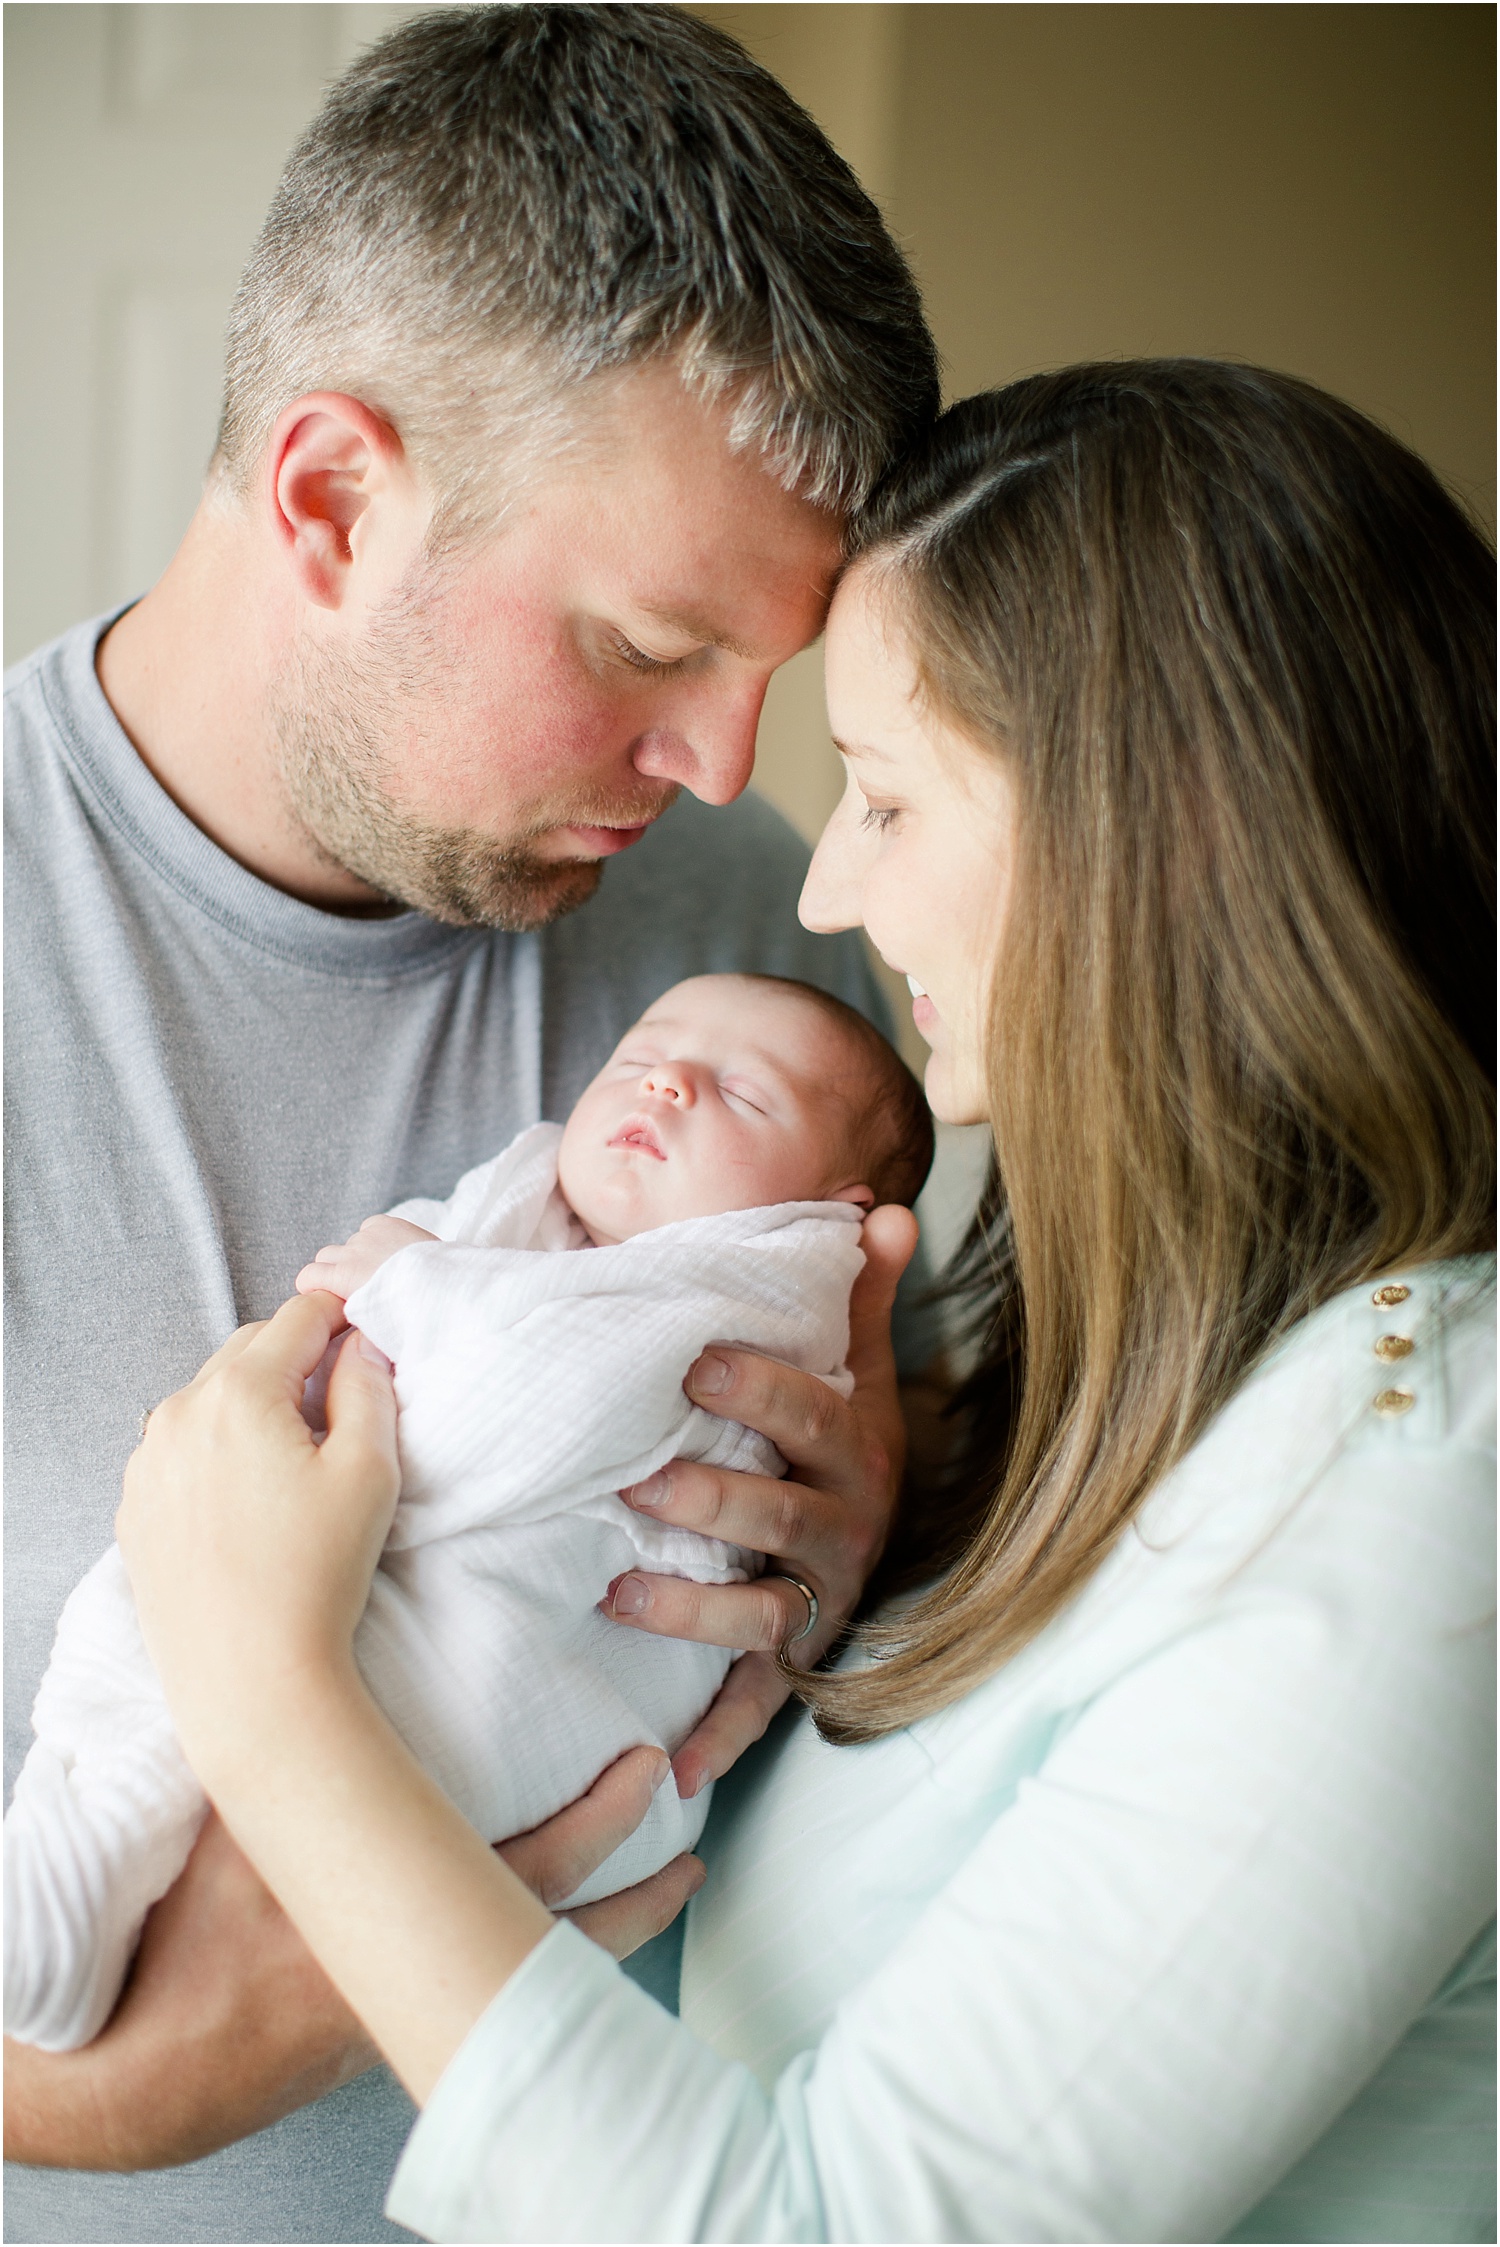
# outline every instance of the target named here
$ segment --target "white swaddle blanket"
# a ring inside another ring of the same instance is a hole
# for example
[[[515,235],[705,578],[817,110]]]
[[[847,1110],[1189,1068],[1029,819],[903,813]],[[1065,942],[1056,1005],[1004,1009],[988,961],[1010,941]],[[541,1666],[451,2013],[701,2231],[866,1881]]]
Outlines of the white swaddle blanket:
[[[403,1492],[355,1645],[373,1695],[466,1817],[490,1840],[525,1831],[575,1799],[612,1759],[638,1743],[677,1748],[722,1683],[730,1652],[625,1630],[597,1612],[610,1580],[633,1566],[714,1583],[744,1579],[759,1556],[637,1515],[614,1494],[677,1457],[778,1474],[784,1464],[767,1440],[690,1404],[681,1381],[706,1343],[736,1342],[798,1366],[847,1393],[848,1294],[862,1263],[858,1211],[843,1203],[786,1204],[669,1224],[613,1248],[593,1248],[556,1187],[559,1126],[539,1125],[464,1179],[448,1203],[407,1202],[397,1212],[441,1236],[398,1252],[348,1302],[349,1317],[395,1361]],[[182,1870],[205,1811],[204,1797],[182,1755],[141,1636],[119,1550],[112,1547],[67,1601],[33,1716],[36,1734],[5,1821],[5,2029],[48,2050],[71,2049],[95,2036],[111,2011],[148,1909]],[[683,1804],[669,1776],[642,1826],[569,1900],[587,1902],[645,1878],[698,1839],[710,1790]]]

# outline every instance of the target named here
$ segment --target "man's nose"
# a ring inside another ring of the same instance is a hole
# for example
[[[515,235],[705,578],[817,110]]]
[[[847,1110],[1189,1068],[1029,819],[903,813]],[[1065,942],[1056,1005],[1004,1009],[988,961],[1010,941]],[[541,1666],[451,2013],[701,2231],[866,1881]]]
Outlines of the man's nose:
[[[695,710],[675,713],[675,722],[650,729],[638,740],[632,762],[642,776],[674,781],[711,806],[732,803],[746,788],[754,767],[757,729],[768,680],[760,679],[730,691],[724,690],[703,698]]]

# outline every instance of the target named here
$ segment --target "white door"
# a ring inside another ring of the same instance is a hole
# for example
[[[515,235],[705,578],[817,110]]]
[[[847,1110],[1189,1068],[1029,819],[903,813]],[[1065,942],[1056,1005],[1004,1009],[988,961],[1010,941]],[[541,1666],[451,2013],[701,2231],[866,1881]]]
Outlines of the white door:
[[[218,422],[222,328],[240,267],[258,229],[287,151],[329,82],[362,45],[416,9],[397,5],[56,5],[26,3],[6,7],[6,661],[11,661],[80,618],[146,589],[167,562],[196,502]]]

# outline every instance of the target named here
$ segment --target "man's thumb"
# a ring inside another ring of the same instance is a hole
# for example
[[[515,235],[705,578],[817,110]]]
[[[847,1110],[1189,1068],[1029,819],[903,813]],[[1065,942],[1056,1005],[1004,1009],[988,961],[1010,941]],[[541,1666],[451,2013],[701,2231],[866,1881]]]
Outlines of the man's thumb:
[[[889,1352],[889,1318],[898,1283],[915,1251],[920,1231],[913,1211],[899,1204],[886,1204],[869,1212],[860,1235],[866,1263],[854,1286],[850,1302],[850,1365],[858,1377],[861,1358],[871,1352]]]

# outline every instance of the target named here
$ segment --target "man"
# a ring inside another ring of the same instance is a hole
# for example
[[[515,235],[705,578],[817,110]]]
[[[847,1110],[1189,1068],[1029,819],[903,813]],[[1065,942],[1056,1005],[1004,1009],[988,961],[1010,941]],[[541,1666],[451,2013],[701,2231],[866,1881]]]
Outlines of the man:
[[[686,974],[736,966],[809,976],[868,1004],[859,956],[798,932],[793,909],[805,854],[766,806],[742,802],[767,678],[819,630],[849,513],[936,403],[935,361],[909,276],[868,200],[807,118],[731,43],[668,7],[481,9],[414,20],[349,71],[292,157],[231,313],[222,440],[203,504],[162,583],[120,618],[82,627],[17,670],[9,699],[9,1767],[13,1776],[59,1606],[109,1538],[120,1473],[147,1411],[242,1321],[270,1312],[311,1248],[406,1194],[436,1193],[539,1115],[558,1116],[644,1002]],[[10,2053],[8,2236],[20,2239],[368,2239],[397,2236],[378,2209],[411,2112],[241,1859],[214,1824],[151,1921],[133,1984],[99,2044],[74,2057]],[[825,1634],[848,1609],[885,1524],[892,1402],[888,1377],[825,1421],[817,1471],[762,1539],[823,1597]],[[663,1585],[645,1626],[772,1648],[804,1622],[800,1593],[783,1579],[729,1619]],[[781,1690],[767,1661],[742,1663],[692,1751],[708,1776],[761,1729]],[[768,1433],[813,1409],[791,1373],[759,1402]]]

